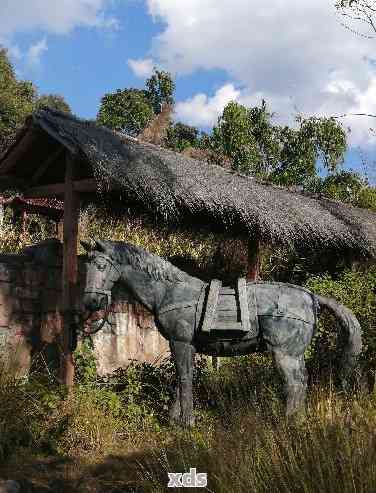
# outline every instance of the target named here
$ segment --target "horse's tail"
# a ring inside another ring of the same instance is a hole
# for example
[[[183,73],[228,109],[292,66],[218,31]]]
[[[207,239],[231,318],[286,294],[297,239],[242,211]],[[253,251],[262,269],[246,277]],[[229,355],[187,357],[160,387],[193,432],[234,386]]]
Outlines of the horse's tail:
[[[343,388],[347,390],[349,383],[348,378],[356,372],[358,359],[362,349],[362,332],[360,324],[353,312],[345,306],[339,303],[333,298],[326,297],[315,294],[315,297],[320,306],[328,309],[339,320],[341,328],[344,332],[345,340],[342,356],[341,381]],[[359,378],[359,374],[354,376]]]

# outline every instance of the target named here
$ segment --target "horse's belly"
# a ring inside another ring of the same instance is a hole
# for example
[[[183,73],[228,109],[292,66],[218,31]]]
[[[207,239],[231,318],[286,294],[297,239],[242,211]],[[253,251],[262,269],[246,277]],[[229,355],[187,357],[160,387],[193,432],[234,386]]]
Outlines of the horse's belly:
[[[200,353],[212,356],[236,356],[246,354],[248,354],[257,350],[259,343],[257,338],[250,339],[246,336],[241,339],[231,340],[225,340],[217,338],[202,340],[199,339],[196,343],[196,350]]]

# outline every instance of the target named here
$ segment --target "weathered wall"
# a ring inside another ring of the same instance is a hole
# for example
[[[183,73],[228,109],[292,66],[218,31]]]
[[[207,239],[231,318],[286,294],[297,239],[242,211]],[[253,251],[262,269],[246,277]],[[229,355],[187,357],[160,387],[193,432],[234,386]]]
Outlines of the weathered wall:
[[[55,243],[53,247],[54,251],[48,250],[49,255],[45,255],[43,245],[36,256],[27,251],[27,255],[0,255],[0,349],[21,373],[27,372],[30,368],[32,361],[42,354],[47,358],[56,351],[56,346],[59,342],[58,336],[61,330],[59,311],[61,299],[61,275],[62,271],[61,246]],[[98,371],[102,374],[127,365],[130,360],[147,361],[152,362],[168,354],[168,343],[159,333],[154,324],[153,316],[141,305],[128,303],[126,293],[117,288],[114,298],[113,311],[109,319],[112,325],[107,325],[93,337],[98,364]],[[83,259],[79,259],[80,292],[84,284]]]

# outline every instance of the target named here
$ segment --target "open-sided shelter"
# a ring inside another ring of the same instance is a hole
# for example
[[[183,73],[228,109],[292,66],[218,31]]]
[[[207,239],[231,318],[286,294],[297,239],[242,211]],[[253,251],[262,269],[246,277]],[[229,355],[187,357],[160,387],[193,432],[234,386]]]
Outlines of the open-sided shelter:
[[[73,380],[73,361],[69,349],[69,334],[71,323],[74,290],[77,279],[77,239],[80,199],[85,195],[95,196],[98,192],[120,196],[124,204],[141,206],[143,210],[162,222],[180,225],[187,224],[204,226],[213,231],[224,231],[233,237],[241,237],[249,241],[249,279],[257,278],[258,241],[307,249],[347,251],[355,256],[376,257],[376,213],[320,197],[312,197],[260,182],[252,177],[242,175],[212,164],[207,164],[167,150],[109,130],[96,124],[55,110],[43,109],[28,117],[14,144],[0,157],[0,189],[16,188],[22,191],[25,198],[46,197],[64,197],[63,299],[64,335],[64,381],[70,385]]]

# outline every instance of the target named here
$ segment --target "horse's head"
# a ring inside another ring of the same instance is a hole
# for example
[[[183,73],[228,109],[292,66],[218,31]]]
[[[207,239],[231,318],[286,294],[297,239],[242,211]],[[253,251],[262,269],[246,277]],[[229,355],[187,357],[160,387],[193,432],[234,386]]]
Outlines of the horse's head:
[[[114,284],[119,278],[120,274],[117,263],[112,257],[109,249],[104,242],[95,239],[92,243],[81,241],[81,244],[87,252],[86,273],[86,284],[84,290],[84,294],[83,303],[86,310],[92,312],[108,308],[111,302],[111,291]]]

